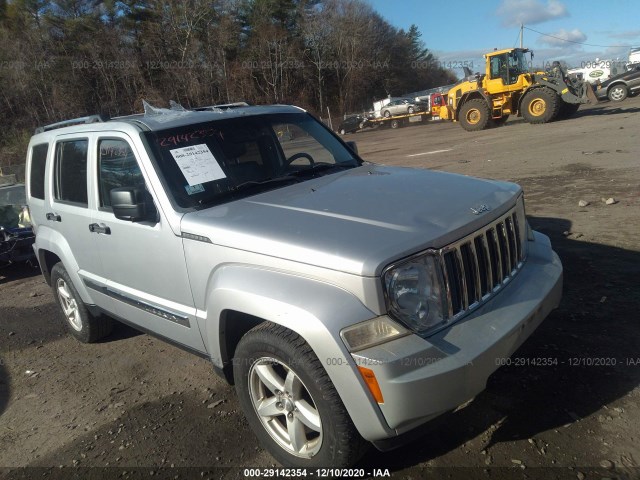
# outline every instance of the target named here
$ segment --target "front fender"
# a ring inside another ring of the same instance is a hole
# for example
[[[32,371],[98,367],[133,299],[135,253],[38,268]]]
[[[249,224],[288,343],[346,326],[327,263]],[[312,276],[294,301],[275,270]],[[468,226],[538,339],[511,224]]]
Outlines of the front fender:
[[[373,401],[363,380],[339,335],[342,328],[377,316],[368,309],[352,294],[334,285],[284,272],[244,265],[228,264],[217,269],[210,278],[206,304],[206,318],[201,326],[213,363],[220,368],[230,359],[224,358],[220,322],[224,310],[233,310],[251,315],[283,326],[297,333],[309,344],[324,367],[340,396],[356,427],[365,439],[383,438],[392,434],[377,405]]]

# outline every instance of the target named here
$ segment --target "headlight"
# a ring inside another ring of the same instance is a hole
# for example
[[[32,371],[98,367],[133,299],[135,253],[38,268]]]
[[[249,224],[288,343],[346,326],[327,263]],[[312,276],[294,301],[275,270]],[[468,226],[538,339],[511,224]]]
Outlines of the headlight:
[[[440,270],[433,255],[424,254],[399,265],[391,268],[384,273],[383,278],[388,310],[391,315],[414,331],[423,332],[443,324],[446,319],[444,313],[445,302]]]

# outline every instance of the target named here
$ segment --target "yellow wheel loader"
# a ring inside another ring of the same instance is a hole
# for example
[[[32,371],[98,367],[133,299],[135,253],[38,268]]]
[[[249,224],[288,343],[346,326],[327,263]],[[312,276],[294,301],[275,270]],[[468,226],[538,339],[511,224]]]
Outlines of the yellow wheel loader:
[[[527,49],[515,48],[495,51],[484,55],[486,62],[486,72],[473,74],[465,67],[465,78],[452,87],[447,94],[447,105],[442,107],[440,111],[441,118],[456,121],[467,131],[474,131],[504,124],[510,115],[521,116],[530,123],[546,123],[559,118],[567,118],[575,113],[581,104],[598,102],[589,82],[569,79],[564,68],[556,61],[551,72],[541,72],[531,73],[528,68],[530,64],[527,54],[534,55]]]

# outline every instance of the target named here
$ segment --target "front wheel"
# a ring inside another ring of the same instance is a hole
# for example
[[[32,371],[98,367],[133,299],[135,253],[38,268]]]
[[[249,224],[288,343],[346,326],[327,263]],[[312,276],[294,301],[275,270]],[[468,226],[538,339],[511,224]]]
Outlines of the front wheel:
[[[464,129],[468,131],[476,131],[485,129],[489,126],[490,116],[490,111],[487,102],[482,99],[477,98],[468,101],[461,107],[459,115],[459,122]]]
[[[618,102],[622,101],[627,98],[628,94],[628,88],[624,85],[615,85],[609,90],[608,95],[609,100],[614,102]]]
[[[411,114],[413,114],[415,110],[414,107],[409,107],[408,109],[408,113]]]
[[[64,320],[68,330],[75,338],[84,343],[92,343],[108,335],[112,330],[113,326],[113,322],[109,317],[103,316],[94,316],[89,312],[73,284],[69,275],[62,263],[60,262],[53,266],[51,270],[51,283],[55,299],[62,312]]]
[[[536,124],[547,123],[553,120],[557,115],[559,108],[559,97],[555,92],[548,88],[537,88],[526,93],[522,101],[522,115],[526,121],[532,124]]]
[[[358,434],[340,398],[322,365],[308,344],[294,332],[266,321],[251,330],[239,342],[234,360],[234,378],[239,401],[250,425],[260,441],[278,462],[285,466],[296,468],[337,467],[347,467],[353,465],[365,451],[366,443]]]
[[[387,110],[383,112],[383,116],[386,118],[389,118],[391,116],[391,112],[388,110]]]

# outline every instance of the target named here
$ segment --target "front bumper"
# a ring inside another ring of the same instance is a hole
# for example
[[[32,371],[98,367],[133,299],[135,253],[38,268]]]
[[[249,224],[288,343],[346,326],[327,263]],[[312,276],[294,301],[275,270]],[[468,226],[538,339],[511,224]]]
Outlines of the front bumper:
[[[356,363],[373,370],[381,389],[384,401],[380,408],[388,425],[396,435],[405,433],[437,416],[462,404],[484,390],[488,377],[526,340],[542,321],[560,302],[562,290],[562,266],[547,237],[534,231],[535,241],[529,242],[528,259],[520,271],[499,294],[477,310],[448,328],[424,339],[414,334],[352,354]],[[383,438],[366,438],[372,442]]]

